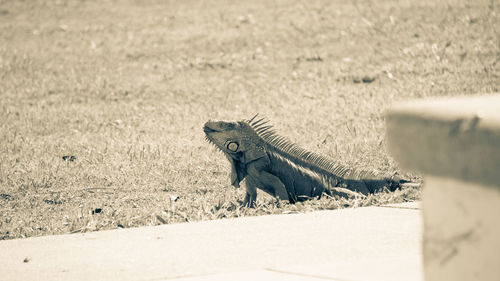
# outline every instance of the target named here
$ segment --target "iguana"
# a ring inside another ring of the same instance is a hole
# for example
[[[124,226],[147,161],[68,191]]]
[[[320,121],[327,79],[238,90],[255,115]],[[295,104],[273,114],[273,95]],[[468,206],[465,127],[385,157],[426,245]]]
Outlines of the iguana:
[[[320,197],[324,193],[330,195],[339,195],[343,197],[349,197],[357,195],[364,196],[377,191],[385,187],[392,191],[407,181],[394,176],[385,176],[371,171],[352,169],[338,163],[329,158],[302,148],[283,137],[278,135],[268,121],[263,118],[258,119],[257,115],[250,119],[235,122],[217,121],[210,121],[206,122],[203,129],[209,142],[213,144],[226,155],[231,164],[231,184],[238,188],[241,181],[246,178],[246,193],[243,205],[252,207],[256,199],[258,188],[280,200],[285,200],[292,203],[313,197]]]

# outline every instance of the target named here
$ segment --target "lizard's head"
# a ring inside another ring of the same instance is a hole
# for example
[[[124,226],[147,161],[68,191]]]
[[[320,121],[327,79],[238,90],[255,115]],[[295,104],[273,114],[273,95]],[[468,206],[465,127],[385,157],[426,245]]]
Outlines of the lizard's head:
[[[217,121],[208,121],[203,128],[206,135],[206,139],[213,144],[225,154],[231,164],[231,182],[233,186],[239,187],[239,183],[245,176],[239,165],[240,162],[246,163],[267,157],[265,150],[263,148],[263,144],[261,139],[256,132],[265,130],[263,119],[254,121],[257,115],[247,121],[245,120],[237,122]]]
[[[206,135],[207,140],[212,143],[227,155],[233,158],[237,158],[240,153],[246,150],[244,142],[245,136],[247,135],[244,124],[240,122],[212,121],[208,121],[204,126],[204,131]]]

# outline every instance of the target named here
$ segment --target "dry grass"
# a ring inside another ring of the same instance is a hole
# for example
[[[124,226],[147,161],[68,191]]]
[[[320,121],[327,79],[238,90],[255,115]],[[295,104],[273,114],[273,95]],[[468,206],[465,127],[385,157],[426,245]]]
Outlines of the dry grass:
[[[433,96],[472,94],[499,91],[500,10],[494,1],[328,1],[33,1],[0,1],[0,240],[42,235],[264,214],[350,207],[418,199],[421,191],[413,188],[375,195],[363,201],[339,201],[326,198],[278,208],[268,196],[260,196],[256,209],[238,208],[244,190],[229,187],[227,160],[205,142],[201,127],[207,119],[239,119],[251,117],[258,112],[272,120],[279,132],[305,147],[330,156],[345,164],[389,172],[400,171],[385,149],[384,112],[394,101]],[[375,80],[370,83],[356,83],[366,76]],[[74,161],[63,161],[61,156],[75,156]]]

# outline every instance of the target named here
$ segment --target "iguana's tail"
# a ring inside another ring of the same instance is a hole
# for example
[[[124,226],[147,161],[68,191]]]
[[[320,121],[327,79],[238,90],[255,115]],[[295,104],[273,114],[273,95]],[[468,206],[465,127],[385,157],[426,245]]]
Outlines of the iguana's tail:
[[[397,175],[395,175],[382,179],[378,179],[370,180],[372,179],[364,180],[363,181],[370,192],[371,193],[379,192],[385,188],[388,188],[391,192],[401,188],[402,185],[406,185],[409,183],[413,183],[412,181],[401,177]]]

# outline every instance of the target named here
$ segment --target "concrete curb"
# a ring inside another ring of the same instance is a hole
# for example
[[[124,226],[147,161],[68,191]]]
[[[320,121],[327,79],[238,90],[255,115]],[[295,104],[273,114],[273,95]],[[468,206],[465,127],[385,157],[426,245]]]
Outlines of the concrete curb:
[[[422,201],[424,224],[424,237],[425,279],[429,281],[436,280],[499,280],[500,272],[500,222],[498,218],[500,211],[500,95],[493,95],[445,98],[408,102],[395,105],[387,114],[387,132],[390,151],[401,165],[408,169],[416,170],[424,173],[425,182]]]

